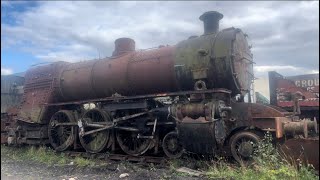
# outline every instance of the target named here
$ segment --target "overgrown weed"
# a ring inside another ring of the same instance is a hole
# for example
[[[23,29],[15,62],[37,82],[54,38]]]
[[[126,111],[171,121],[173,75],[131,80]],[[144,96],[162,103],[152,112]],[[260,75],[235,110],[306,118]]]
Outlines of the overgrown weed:
[[[266,133],[264,138],[258,145],[257,151],[255,153],[254,159],[254,163],[247,167],[242,166],[238,167],[233,167],[225,161],[215,162],[211,167],[206,173],[208,177],[213,179],[218,178],[234,179],[247,180],[255,179],[264,180],[285,180],[289,179],[294,180],[298,180],[304,179],[306,180],[317,179],[319,178],[315,173],[314,169],[309,164],[306,168],[302,163],[296,164],[288,162],[285,157],[284,159],[272,143],[272,137],[270,133]]]
[[[7,156],[15,160],[20,160],[18,161],[27,160],[31,160],[37,162],[43,163],[49,165],[65,165],[70,164],[70,162],[78,166],[94,166],[96,162],[92,160],[79,157],[74,158],[68,157],[63,153],[56,153],[55,151],[48,147],[44,146],[38,146],[40,147],[33,146],[23,147],[17,148],[1,145],[1,156]]]
[[[287,161],[288,158],[284,158],[273,145],[272,140],[273,139],[270,133],[266,133],[264,138],[259,144],[254,156],[254,163],[249,166],[241,166],[237,164],[233,164],[229,162],[223,157],[215,157],[214,160],[208,161],[198,160],[190,158],[191,159],[179,159],[170,161],[170,170],[173,172],[178,168],[182,166],[186,167],[193,163],[198,161],[194,167],[200,166],[197,168],[192,169],[200,170],[210,179],[222,179],[257,180],[288,180],[286,179],[295,180],[315,180],[320,178],[317,176],[314,169],[312,165],[308,165],[306,166],[301,163],[294,163]]]

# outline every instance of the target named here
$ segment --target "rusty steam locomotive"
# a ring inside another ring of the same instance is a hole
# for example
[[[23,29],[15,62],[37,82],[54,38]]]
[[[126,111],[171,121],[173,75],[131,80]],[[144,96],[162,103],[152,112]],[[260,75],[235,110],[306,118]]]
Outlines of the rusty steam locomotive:
[[[315,121],[293,121],[291,114],[281,109],[271,106],[244,102],[244,96],[249,92],[253,78],[253,56],[247,41],[247,35],[237,28],[230,28],[219,31],[219,21],[224,15],[214,11],[209,11],[200,16],[204,24],[204,34],[198,37],[193,36],[173,46],[162,46],[152,49],[135,51],[135,41],[127,37],[115,40],[115,49],[111,57],[75,63],[59,62],[33,67],[26,72],[25,77],[23,97],[18,108],[12,108],[6,116],[9,120],[6,128],[8,144],[50,144],[56,151],[77,150],[81,149],[91,153],[96,153],[110,151],[121,151],[127,154],[137,156],[142,155],[147,152],[157,154],[162,153],[171,158],[179,158],[185,151],[200,154],[223,154],[232,156],[238,161],[250,159],[255,146],[265,131],[269,131],[273,133],[276,139],[283,139],[293,134],[303,134],[307,136],[312,130],[316,130],[317,125]]]

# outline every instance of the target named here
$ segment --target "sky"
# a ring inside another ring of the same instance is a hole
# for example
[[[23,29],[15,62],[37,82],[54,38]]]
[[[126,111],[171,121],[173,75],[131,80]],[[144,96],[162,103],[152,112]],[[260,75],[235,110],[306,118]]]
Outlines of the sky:
[[[121,37],[129,37],[135,40],[137,49],[143,49],[165,45],[174,45],[190,36],[203,34],[203,24],[198,17],[206,11],[218,11],[225,16],[220,22],[220,29],[232,27],[241,28],[249,37],[255,63],[254,70],[256,77],[266,77],[268,71],[274,70],[285,76],[314,73],[319,73],[319,1],[284,1],[280,2],[266,1],[237,1],[233,2],[219,1],[214,2],[198,1],[153,1],[121,1],[117,2],[107,1],[88,2],[84,1],[35,1],[31,2],[23,1],[1,1],[1,74],[11,74],[25,71],[33,65],[58,61],[76,62],[101,57],[109,57],[114,49],[114,40]]]

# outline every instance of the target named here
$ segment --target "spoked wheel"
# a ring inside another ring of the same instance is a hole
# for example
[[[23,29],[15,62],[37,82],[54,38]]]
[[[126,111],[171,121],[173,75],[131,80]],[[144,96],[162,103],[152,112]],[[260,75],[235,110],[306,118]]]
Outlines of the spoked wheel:
[[[118,130],[116,134],[117,140],[120,147],[124,152],[130,155],[137,156],[144,154],[150,147],[152,143],[151,139],[143,138],[138,138],[138,132],[135,132],[123,130]]]
[[[168,156],[170,158],[177,158],[181,157],[184,151],[182,146],[178,139],[178,135],[177,132],[174,131],[167,133],[163,140],[162,145],[163,150],[167,157]]]
[[[258,146],[258,142],[260,141],[260,137],[256,134],[252,132],[244,132],[246,131],[235,134],[231,139],[230,144],[231,152],[235,160],[239,162],[240,164],[244,165],[248,165],[253,162],[253,157],[254,153]]]
[[[80,141],[80,142],[83,147],[87,152],[96,153],[103,151],[111,145],[111,143],[107,143],[111,141],[110,134],[111,134],[111,130],[102,130],[104,131],[99,131],[94,133],[82,136],[79,137]],[[112,122],[111,118],[108,113],[99,109],[91,109],[84,114],[82,118],[84,119],[85,123],[94,124],[107,125],[108,123],[111,124]],[[97,127],[92,127],[84,125],[84,132],[87,132],[98,129]]]
[[[75,119],[71,111],[63,110],[56,112],[52,117],[49,123],[48,128],[48,134],[50,143],[55,150],[58,151],[64,151],[70,147],[73,144],[74,140],[74,127],[70,126],[57,125],[57,123],[70,123],[75,122]]]

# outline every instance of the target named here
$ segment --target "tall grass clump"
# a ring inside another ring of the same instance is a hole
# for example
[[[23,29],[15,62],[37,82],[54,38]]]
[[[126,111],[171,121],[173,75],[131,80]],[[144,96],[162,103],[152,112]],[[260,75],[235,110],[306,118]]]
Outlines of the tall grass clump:
[[[66,165],[71,163],[76,165],[79,166],[91,166],[95,165],[95,161],[91,160],[92,159],[87,159],[80,157],[73,158],[69,157],[62,153],[57,153],[52,149],[48,147],[44,146],[38,146],[40,147],[31,146],[18,148],[3,146],[2,144],[1,149],[1,156],[8,156],[13,159],[16,160],[22,161],[27,160],[29,160],[42,163],[49,165]]]
[[[270,133],[266,133],[264,138],[259,144],[254,156],[254,163],[248,166],[234,166],[229,163],[225,161],[220,161],[216,162],[210,167],[206,173],[207,177],[213,179],[220,178],[229,179],[252,180],[250,179],[259,180],[297,180],[315,180],[320,178],[315,174],[314,168],[310,165],[305,166],[301,163],[291,163],[281,156],[277,149],[274,146],[272,142],[272,137]]]

